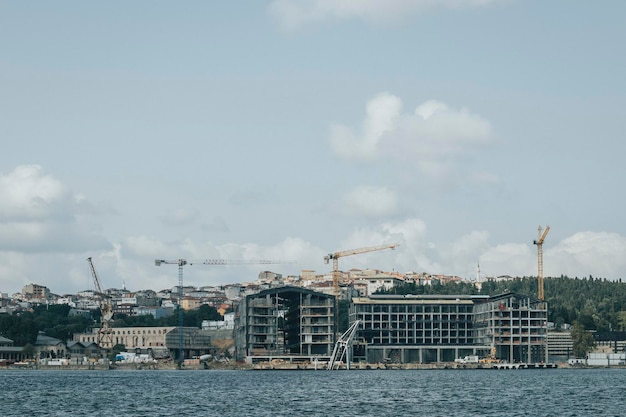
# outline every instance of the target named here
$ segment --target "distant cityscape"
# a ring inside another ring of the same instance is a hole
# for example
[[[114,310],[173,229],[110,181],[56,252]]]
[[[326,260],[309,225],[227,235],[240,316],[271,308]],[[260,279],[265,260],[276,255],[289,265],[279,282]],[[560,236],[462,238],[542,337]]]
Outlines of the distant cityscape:
[[[10,314],[29,308],[34,304],[66,304],[73,308],[81,310],[99,310],[101,297],[106,295],[111,301],[115,312],[133,316],[150,314],[157,318],[173,313],[178,304],[179,286],[160,290],[146,289],[131,291],[125,288],[118,289],[114,288],[103,290],[103,294],[98,294],[95,289],[86,289],[75,294],[56,294],[47,286],[33,283],[24,286],[21,292],[12,294],[0,292],[0,313]],[[300,276],[287,276],[269,271],[260,272],[256,281],[213,286],[204,286],[198,287],[185,285],[182,290],[184,296],[180,303],[183,310],[193,310],[204,304],[214,307],[222,312],[229,308],[233,308],[242,297],[267,289],[287,285],[310,289],[324,293],[334,295],[333,274],[329,273],[320,275],[311,270],[302,270]],[[461,282],[462,278],[457,276],[437,275],[410,272],[404,274],[396,272],[385,272],[374,269],[353,269],[340,274],[340,291],[345,295],[349,291],[355,291],[360,296],[367,296],[381,289],[389,289],[404,283],[414,283],[418,285],[431,285],[434,281],[443,284],[450,282]],[[489,277],[485,280],[500,280],[513,279],[510,276]]]
[[[346,272],[318,274],[311,270],[303,270],[299,276],[286,276],[269,271],[260,272],[255,282],[216,286],[174,286],[170,289],[129,291],[125,288],[101,290],[86,289],[76,294],[55,294],[46,286],[34,283],[24,286],[21,292],[10,295],[0,292],[0,314],[17,315],[36,306],[67,305],[73,315],[91,317],[102,308],[104,300],[111,305],[113,321],[116,316],[151,316],[156,320],[172,316],[179,309],[188,313],[206,305],[218,310],[221,320],[203,320],[200,327],[176,325],[119,327],[97,320],[86,332],[73,334],[71,340],[58,340],[40,332],[32,353],[0,334],[0,360],[6,363],[25,363],[32,355],[45,366],[84,365],[103,361],[103,352],[110,353],[122,345],[125,350],[110,359],[122,362],[160,361],[165,360],[198,364],[201,359],[236,361],[252,365],[279,360],[292,364],[332,363],[341,342],[338,319],[353,327],[349,356],[357,363],[429,364],[446,363],[469,365],[474,361],[486,366],[498,363],[547,363],[554,360],[566,362],[572,354],[572,341],[570,332],[551,332],[546,303],[523,294],[506,293],[498,295],[393,295],[391,289],[408,283],[425,286],[463,281],[460,277],[411,272],[406,274],[370,269],[352,269]],[[621,365],[625,362],[623,340],[619,346],[610,346],[598,359],[601,364]],[[484,282],[515,279],[509,275],[470,281],[479,288]],[[345,310],[341,311],[337,302],[344,300]]]

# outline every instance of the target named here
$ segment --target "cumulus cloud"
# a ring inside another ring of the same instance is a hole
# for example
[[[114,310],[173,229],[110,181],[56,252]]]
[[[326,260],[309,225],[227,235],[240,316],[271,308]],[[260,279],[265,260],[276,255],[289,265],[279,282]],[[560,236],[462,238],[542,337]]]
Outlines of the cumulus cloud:
[[[162,265],[159,269],[154,266],[153,259],[162,259],[174,261],[180,258],[190,261],[198,261],[196,265],[184,266],[184,280],[186,284],[198,286],[221,285],[227,283],[254,281],[260,271],[269,270],[286,275],[299,275],[301,269],[306,269],[316,263],[321,264],[324,255],[323,251],[303,239],[290,237],[273,245],[261,245],[253,243],[230,243],[217,245],[210,242],[197,242],[187,239],[175,242],[163,242],[147,236],[138,236],[125,239],[121,251],[127,264],[136,264],[141,260],[141,267],[132,271],[128,266],[123,270],[118,271],[128,277],[127,282],[132,282],[134,288],[153,287],[158,284],[161,288],[170,288],[177,284],[176,280],[177,274],[176,265]],[[204,265],[202,260],[220,259],[252,262],[244,265]],[[270,264],[253,263],[260,260],[277,262]]]
[[[62,183],[50,175],[44,173],[42,167],[35,165],[17,166],[12,172],[0,176],[0,236],[0,251],[37,252],[41,251],[60,252],[72,251],[77,249],[102,248],[107,246],[106,240],[90,229],[80,216],[84,208],[88,204],[83,196],[76,196]]]
[[[18,291],[24,285],[35,282],[48,286],[53,292],[62,293],[73,292],[93,287],[85,258],[92,255],[103,286],[107,288],[126,286],[129,290],[173,288],[179,282],[177,265],[154,266],[154,259],[213,259],[297,261],[293,263],[265,265],[257,264],[230,266],[190,265],[184,267],[184,284],[198,286],[221,285],[229,283],[254,281],[260,272],[268,270],[286,275],[299,275],[304,268],[322,274],[330,272],[331,266],[324,263],[323,258],[328,252],[399,243],[394,250],[387,249],[341,258],[339,265],[341,270],[373,268],[388,271],[407,272],[411,271],[461,276],[470,279],[475,278],[476,264],[480,263],[482,276],[510,275],[515,276],[534,276],[537,272],[536,247],[529,243],[509,242],[490,242],[489,231],[472,231],[448,242],[435,241],[436,237],[431,236],[425,221],[414,216],[397,222],[387,222],[355,229],[333,248],[322,248],[307,240],[297,237],[289,237],[274,244],[242,243],[217,244],[189,239],[165,242],[157,238],[140,235],[128,237],[107,250],[87,255],[81,252],[72,254],[0,252],[0,292]],[[544,243],[544,273],[546,277],[565,275],[572,277],[592,276],[613,279],[624,277],[626,262],[621,255],[626,251],[626,237],[614,233],[596,232],[579,232],[560,241]]]
[[[361,134],[357,136],[351,128],[341,125],[331,126],[330,144],[332,149],[337,155],[346,159],[367,160],[375,159],[379,153],[379,146],[385,134],[393,133],[397,126],[397,121],[400,116],[402,108],[402,102],[399,98],[387,93],[382,93],[367,102],[366,108],[366,115]]]
[[[424,221],[418,218],[408,218],[399,222],[385,223],[375,226],[354,230],[341,244],[340,250],[394,243],[401,243],[393,252],[383,251],[355,256],[343,264],[347,270],[351,267],[373,267],[383,269],[387,267],[402,272],[413,271],[437,274],[456,275],[469,279],[475,279],[477,263],[481,265],[481,277],[502,275],[521,276],[537,276],[537,249],[533,244],[514,242],[490,242],[490,235],[488,231],[473,231],[448,242],[434,242]],[[612,280],[624,278],[626,274],[626,260],[622,255],[626,250],[626,237],[615,233],[597,232],[578,232],[560,241],[551,243],[547,240],[544,246],[544,276],[549,277],[564,275],[571,277],[585,277],[591,275]]]
[[[346,239],[342,241],[340,250],[344,250],[372,246],[385,245],[398,243],[400,245],[392,251],[385,250],[356,255],[348,261],[348,265],[363,268],[373,268],[387,270],[393,270],[405,272],[411,270],[429,271],[438,270],[442,268],[433,255],[433,244],[428,241],[426,223],[420,218],[409,218],[399,222],[388,222],[376,226],[361,228],[353,231]],[[341,269],[350,269],[346,267]]]
[[[611,279],[626,278],[626,259],[623,255],[626,251],[626,237],[615,233],[586,231],[577,233],[560,241],[550,248],[549,237],[544,244],[544,276],[558,276],[562,274],[571,277],[585,277],[589,275]]]
[[[344,205],[346,214],[350,215],[378,216],[383,216],[392,214],[395,210],[397,205],[397,197],[395,192],[385,187],[359,186],[350,191],[344,198]]]
[[[67,213],[74,204],[72,197],[67,188],[59,181],[49,175],[45,175],[41,166],[37,165],[24,165],[17,167],[7,175],[0,175],[0,194],[2,198],[0,202],[0,219],[5,222],[10,221],[27,221],[62,217],[66,217]]]
[[[443,176],[453,161],[467,153],[472,152],[488,143],[492,140],[490,123],[482,117],[472,113],[467,108],[455,109],[440,101],[430,100],[419,105],[413,113],[402,113],[403,104],[400,98],[388,93],[381,93],[367,102],[366,115],[360,132],[356,133],[352,128],[342,125],[331,126],[329,143],[336,155],[347,160],[370,161],[386,158],[395,161],[405,161],[415,165],[425,173],[435,176]]]
[[[497,276],[501,275],[522,276],[529,276],[537,274],[537,262],[536,253],[530,245],[521,243],[503,243],[486,248],[479,256],[482,274],[484,276]]]
[[[485,6],[502,0],[366,0],[273,0],[269,6],[269,12],[277,21],[283,29],[294,30],[310,23],[331,20],[357,19],[372,23],[385,23],[397,21],[437,8],[452,9],[460,9]]]

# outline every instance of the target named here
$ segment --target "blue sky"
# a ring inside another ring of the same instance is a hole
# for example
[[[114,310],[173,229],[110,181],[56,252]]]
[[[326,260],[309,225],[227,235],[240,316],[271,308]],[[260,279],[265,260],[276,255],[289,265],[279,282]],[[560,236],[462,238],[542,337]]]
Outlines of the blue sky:
[[[0,292],[11,293],[34,281],[60,293],[92,288],[86,257],[92,256],[105,287],[166,289],[178,283],[175,267],[154,267],[153,259],[206,258],[296,260],[295,264],[272,266],[273,271],[295,275],[304,268],[328,273],[322,257],[332,251],[399,242],[400,248],[341,259],[340,269],[359,268],[425,272],[475,278],[479,261],[483,275],[537,275],[536,227],[552,227],[544,245],[544,275],[592,276],[618,279],[626,276],[626,202],[622,194],[626,57],[621,52],[626,34],[626,3],[621,1],[425,0],[370,1],[280,0],[241,3],[192,1],[33,2],[7,1],[0,3],[0,111]],[[262,267],[186,267],[185,282],[198,286],[255,280]]]

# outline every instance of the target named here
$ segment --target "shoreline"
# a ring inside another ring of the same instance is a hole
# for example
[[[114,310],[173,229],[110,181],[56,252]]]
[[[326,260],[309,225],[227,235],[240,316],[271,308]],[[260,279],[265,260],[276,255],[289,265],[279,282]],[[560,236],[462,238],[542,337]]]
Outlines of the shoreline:
[[[307,362],[293,363],[274,360],[255,364],[237,363],[202,363],[186,364],[181,368],[175,362],[117,364],[110,366],[99,364],[75,365],[56,365],[6,366],[0,367],[0,371],[5,370],[44,371],[143,371],[147,370],[156,371],[163,370],[168,371],[177,370],[184,371],[191,370],[195,371],[200,370],[275,371],[285,370],[302,371],[326,371],[326,363],[320,363],[316,364]],[[412,363],[402,364],[396,363],[352,363],[349,371],[379,370],[482,370],[565,369],[626,369],[626,365],[608,366],[592,366],[580,365],[572,366],[567,363],[549,363],[527,364],[523,363],[509,364],[477,364],[435,363],[428,364]],[[344,363],[337,370],[344,371],[348,370]]]

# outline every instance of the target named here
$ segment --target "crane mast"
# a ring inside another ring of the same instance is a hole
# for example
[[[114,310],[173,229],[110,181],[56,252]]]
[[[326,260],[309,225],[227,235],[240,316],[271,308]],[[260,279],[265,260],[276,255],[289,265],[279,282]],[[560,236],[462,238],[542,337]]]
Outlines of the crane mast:
[[[325,263],[328,264],[332,258],[333,264],[333,280],[334,294],[337,298],[339,294],[338,288],[339,274],[338,260],[342,257],[365,253],[387,249],[394,249],[400,244],[391,244],[387,245],[383,245],[353,249],[335,252],[327,255],[324,258]]]
[[[216,259],[199,259],[195,260],[179,259],[171,260],[155,259],[155,266],[160,266],[163,264],[171,264],[178,265],[178,346],[178,360],[179,364],[182,364],[184,357],[183,330],[183,310],[182,306],[183,294],[183,266],[188,265],[200,264],[207,265],[241,265],[264,264],[273,264],[292,263],[290,262],[267,260],[238,260]]]
[[[100,352],[112,347],[112,340],[110,324],[113,314],[112,304],[110,298],[104,294],[91,257],[90,256],[87,260],[89,264],[96,292],[100,297],[101,327],[98,331],[97,340],[97,344]]]
[[[532,242],[537,245],[538,267],[538,299],[543,302],[544,298],[544,288],[543,265],[543,244],[546,237],[550,229],[550,226],[546,226],[542,233],[542,228],[540,225],[538,228],[538,239]]]
[[[346,359],[346,366],[349,371],[352,353],[352,343],[354,336],[357,331],[361,321],[357,319],[340,337],[337,341],[327,367],[328,370],[338,369],[339,363]]]

